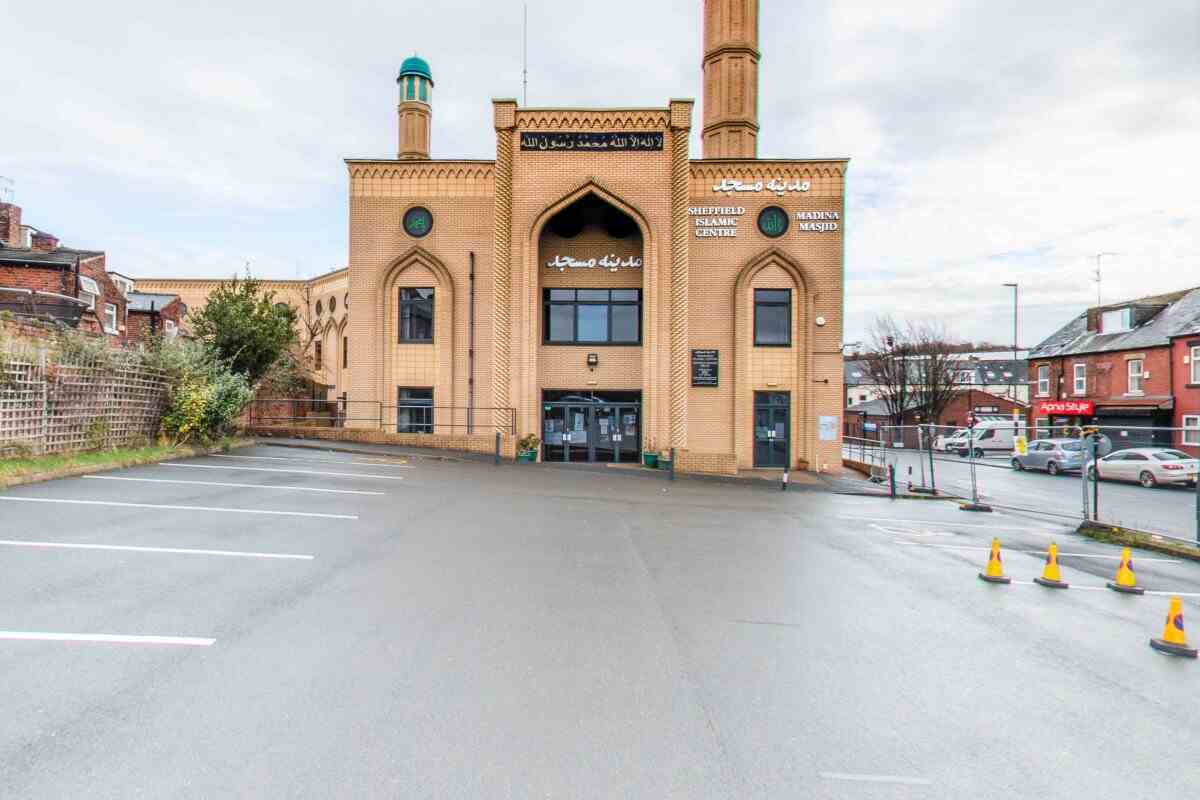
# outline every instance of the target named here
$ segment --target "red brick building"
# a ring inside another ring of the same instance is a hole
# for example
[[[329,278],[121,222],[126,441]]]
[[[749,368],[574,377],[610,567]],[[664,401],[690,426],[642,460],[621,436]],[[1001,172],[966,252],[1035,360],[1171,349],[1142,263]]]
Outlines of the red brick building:
[[[914,405],[903,415],[903,425],[908,426],[925,425],[932,422],[939,428],[937,435],[949,433],[951,429],[968,426],[971,413],[979,417],[989,417],[998,416],[1010,420],[1014,409],[1018,410],[1023,418],[1027,407],[1011,398],[977,390],[964,390],[957,393],[936,420],[931,420]],[[844,432],[847,437],[879,439],[881,428],[895,424],[885,400],[877,399],[846,408],[844,412]],[[903,439],[906,446],[916,447],[916,433],[906,429]]]
[[[1187,342],[1200,340],[1200,287],[1088,309],[1031,351],[1029,373],[1033,426],[1047,430],[1080,425],[1097,425],[1105,429],[1117,448],[1145,445],[1181,446],[1185,433],[1172,430],[1200,415],[1200,387],[1190,387],[1193,355]]]
[[[114,282],[106,267],[105,252],[62,247],[55,236],[22,223],[21,208],[4,202],[0,207],[0,310],[8,310],[19,315],[52,317],[74,327],[106,336],[113,345],[124,344],[127,301],[124,290]]]
[[[161,335],[168,339],[174,339],[181,330],[181,326],[188,309],[179,296],[172,294],[146,293],[133,291],[128,294],[128,314],[126,338],[130,344],[142,343],[152,336]]]
[[[1173,339],[1171,359],[1175,400],[1175,412],[1174,427],[1182,429],[1177,444],[1191,454],[1200,456],[1200,318],[1198,318],[1191,333]]]

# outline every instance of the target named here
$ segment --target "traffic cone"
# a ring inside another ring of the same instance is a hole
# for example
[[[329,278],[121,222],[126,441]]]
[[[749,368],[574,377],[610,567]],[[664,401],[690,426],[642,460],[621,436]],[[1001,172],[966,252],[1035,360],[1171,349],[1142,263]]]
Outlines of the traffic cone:
[[[1160,652],[1195,659],[1198,655],[1198,651],[1188,646],[1185,636],[1181,597],[1171,596],[1169,607],[1162,639],[1150,639],[1150,646]]]
[[[1058,553],[1056,543],[1050,543],[1048,550],[1044,570],[1042,575],[1034,579],[1036,583],[1049,588],[1065,589],[1069,588],[1069,584],[1063,581],[1058,561]]]
[[[1132,563],[1130,548],[1123,548],[1121,556],[1121,561],[1113,581],[1106,582],[1107,587],[1118,592],[1139,595],[1144,594],[1145,589],[1137,585]]]
[[[992,539],[988,562],[984,572],[979,573],[979,578],[985,581],[993,583],[1006,584],[1011,583],[1011,578],[1003,574],[1003,569],[1000,550],[1000,543],[998,539],[994,538]]]

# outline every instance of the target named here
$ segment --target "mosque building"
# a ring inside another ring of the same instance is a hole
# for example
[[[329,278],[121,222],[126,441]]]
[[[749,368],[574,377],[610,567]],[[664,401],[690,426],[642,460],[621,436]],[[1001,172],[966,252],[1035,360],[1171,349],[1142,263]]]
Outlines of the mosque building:
[[[345,424],[402,433],[537,436],[542,461],[637,462],[643,451],[675,451],[678,470],[725,474],[752,468],[840,470],[846,158],[758,159],[758,0],[704,0],[702,156],[694,159],[689,147],[695,102],[678,98],[654,108],[526,108],[511,99],[492,100],[495,159],[430,159],[436,89],[444,92],[425,59],[409,57],[399,70],[397,157],[347,159],[350,221],[348,269],[322,277],[306,303],[321,302],[325,323],[322,351],[331,392],[349,410]],[[377,421],[353,409],[380,408]]]

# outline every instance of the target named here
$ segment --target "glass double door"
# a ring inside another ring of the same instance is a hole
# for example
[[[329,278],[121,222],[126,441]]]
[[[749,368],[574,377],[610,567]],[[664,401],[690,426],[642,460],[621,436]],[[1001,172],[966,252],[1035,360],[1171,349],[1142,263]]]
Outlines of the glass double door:
[[[640,409],[639,405],[603,404],[546,403],[543,407],[543,421],[544,461],[616,463],[635,462],[639,459],[640,437]]]
[[[790,447],[790,394],[786,392],[755,392],[754,403],[754,466],[764,468],[782,468],[788,466]]]

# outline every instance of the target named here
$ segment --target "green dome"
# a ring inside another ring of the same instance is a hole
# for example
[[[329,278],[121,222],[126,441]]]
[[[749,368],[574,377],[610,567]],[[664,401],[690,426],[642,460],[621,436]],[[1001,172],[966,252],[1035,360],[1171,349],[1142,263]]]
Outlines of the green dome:
[[[431,71],[427,62],[423,59],[417,56],[413,56],[408,58],[402,63],[397,81],[407,75],[415,75],[423,77],[433,83]]]

